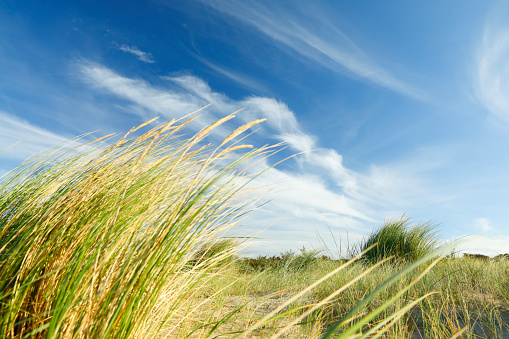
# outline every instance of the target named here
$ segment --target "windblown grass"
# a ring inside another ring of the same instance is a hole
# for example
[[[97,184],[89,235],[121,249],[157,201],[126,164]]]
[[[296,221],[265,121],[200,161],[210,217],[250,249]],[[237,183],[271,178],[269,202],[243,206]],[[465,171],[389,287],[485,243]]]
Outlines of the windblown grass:
[[[204,139],[213,129],[234,117],[230,114],[186,140],[177,135],[190,120],[179,124],[175,121],[157,126],[141,136],[128,138],[130,134],[149,123],[136,128],[112,145],[101,139],[77,149],[56,148],[26,162],[0,183],[0,337],[5,338],[135,338],[235,337],[240,336],[323,338],[363,338],[408,333],[405,313],[419,306],[423,319],[443,319],[434,302],[428,309],[422,301],[431,299],[434,286],[453,277],[442,277],[419,289],[440,259],[433,250],[431,234],[426,228],[406,229],[406,221],[399,224],[396,231],[404,231],[402,257],[410,262],[404,267],[391,265],[385,255],[372,257],[379,262],[357,261],[377,247],[375,243],[350,260],[334,261],[320,256],[314,251],[302,251],[298,255],[288,252],[271,262],[271,270],[246,269],[246,262],[235,260],[236,244],[221,238],[257,200],[256,191],[246,185],[251,178],[246,168],[251,162],[276,150],[270,146],[240,154],[251,145],[228,144],[261,119],[241,126],[225,138],[217,149],[203,144]],[[268,302],[262,310],[256,306],[260,293],[276,297],[277,302]],[[429,333],[459,333],[437,330],[429,324]],[[408,253],[405,246],[411,242],[417,250]]]
[[[207,280],[211,279],[210,270],[220,262],[216,255],[213,260],[206,260],[189,270],[185,268],[202,244],[228,230],[245,210],[249,190],[241,188],[248,179],[241,166],[252,158],[269,152],[272,148],[262,148],[228,160],[231,153],[251,146],[237,145],[215,149],[201,145],[202,139],[216,127],[233,117],[231,114],[186,140],[177,138],[177,133],[192,119],[177,125],[175,121],[157,126],[141,136],[129,139],[127,135],[111,146],[94,142],[79,150],[69,151],[52,150],[25,163],[2,181],[0,188],[0,302],[0,335],[5,338],[39,337],[50,338],[109,338],[152,337],[156,333],[170,333],[187,319],[180,311]],[[226,141],[232,140],[247,128],[241,128],[227,137]]]
[[[422,278],[372,320],[363,323],[356,335],[364,335],[387,319],[397,315],[385,334],[381,334],[383,338],[449,338],[462,334],[457,338],[506,338],[509,334],[509,263],[506,259],[488,261],[459,258],[444,258],[422,277],[423,268],[398,275],[391,285],[386,285],[369,301],[356,310],[358,318],[340,329],[340,334],[344,334],[348,328],[389,301],[417,278]],[[293,316],[298,316],[325,300],[330,299],[305,317],[298,330],[293,328],[289,337],[319,338],[335,323],[344,318],[372,291],[401,272],[401,263],[388,261],[372,269],[367,275],[363,273],[371,268],[366,261],[358,260],[330,277],[283,309],[281,313],[299,309]],[[223,287],[236,281],[222,292],[231,300],[236,298],[248,304],[248,310],[242,310],[243,314],[255,313],[262,315],[282,304],[330,272],[343,265],[346,261],[318,257],[312,264],[300,270],[284,269],[285,265],[273,266],[272,262],[261,260],[256,271],[248,269],[244,266],[254,264],[255,259],[243,259],[236,265],[232,266],[231,278],[226,276],[216,283]],[[283,328],[286,321],[291,320],[291,315],[286,316],[270,326]],[[264,329],[265,337],[271,337],[271,330]],[[412,304],[407,313],[402,314],[401,310]]]
[[[381,260],[391,257],[397,260],[408,262],[412,262],[421,258],[437,249],[438,241],[435,225],[429,222],[411,225],[409,219],[402,218],[398,220],[389,220],[379,228],[373,231],[371,235],[360,245],[360,251],[363,251],[370,247],[373,247],[363,255],[363,259],[373,264]]]

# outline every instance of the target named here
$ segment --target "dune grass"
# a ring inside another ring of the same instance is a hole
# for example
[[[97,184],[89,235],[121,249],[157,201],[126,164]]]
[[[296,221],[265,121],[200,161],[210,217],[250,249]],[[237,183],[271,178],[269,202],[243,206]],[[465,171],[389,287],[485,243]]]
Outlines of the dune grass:
[[[162,124],[137,137],[131,136],[149,123],[133,129],[120,140],[100,139],[76,148],[60,145],[26,162],[0,182],[0,337],[5,338],[185,338],[245,337],[330,338],[405,337],[411,330],[410,320],[423,321],[422,329],[434,338],[457,335],[462,329],[447,326],[457,318],[446,310],[452,307],[460,313],[472,310],[472,301],[456,290],[437,296],[433,291],[446,290],[446,286],[460,286],[469,277],[455,272],[475,271],[484,267],[465,266],[461,270],[448,261],[445,265],[431,247],[412,255],[404,254],[405,265],[393,265],[384,254],[371,262],[357,259],[367,256],[376,245],[364,248],[354,259],[337,261],[321,256],[315,251],[287,252],[275,259],[242,260],[235,256],[239,244],[223,237],[257,201],[258,192],[247,185],[253,177],[246,169],[252,162],[277,150],[277,146],[245,151],[252,146],[235,143],[238,136],[260,120],[238,127],[215,148],[202,142],[213,129],[235,117],[231,114],[186,139],[178,135],[191,120]],[[492,289],[488,297],[500,302],[507,297],[507,275],[496,276],[483,273],[482,277]],[[429,232],[407,231],[405,222],[398,226],[410,240],[418,244],[429,237]],[[491,321],[490,332],[498,325],[496,311],[481,322]],[[485,297],[486,291],[476,280],[466,282]],[[494,310],[491,301],[481,303],[477,310]],[[412,315],[418,309],[421,318],[415,320]]]
[[[403,294],[373,319],[364,323],[361,329],[364,335],[387,319],[398,313],[400,317],[395,320],[382,338],[450,338],[456,335],[461,338],[506,338],[509,334],[509,274],[509,262],[505,259],[484,261],[460,258],[445,258],[440,261]],[[229,282],[236,281],[223,292],[230,298],[237,298],[248,303],[249,309],[241,312],[263,313],[267,311],[267,305],[271,303],[273,309],[346,262],[317,256],[313,263],[298,271],[283,263],[275,264],[262,258],[258,264],[253,263],[259,259],[242,259],[230,269],[231,279],[227,276],[215,283],[224,287]],[[344,318],[369,294],[401,271],[402,263],[387,261],[363,276],[361,275],[372,266],[364,260],[358,260],[331,277],[288,306],[285,310],[302,308],[302,312],[310,309],[309,305],[317,305],[360,276],[352,285],[306,316],[306,323],[292,333],[294,337],[320,338],[335,323]],[[391,285],[385,285],[373,298],[356,310],[359,319],[371,313],[392,299],[423,273],[422,267],[398,276]],[[404,314],[398,312],[418,300],[423,296],[427,297],[414,305]],[[339,333],[346,333],[347,325]],[[248,269],[256,264],[257,269]],[[283,327],[284,320],[278,325]],[[218,287],[210,286],[211,290]]]
[[[250,178],[241,170],[244,162],[271,151],[270,146],[229,159],[232,153],[252,146],[235,144],[215,149],[202,145],[201,141],[216,127],[231,119],[231,114],[188,139],[177,138],[177,134],[190,120],[179,124],[175,121],[157,126],[141,136],[133,138],[123,137],[111,146],[99,140],[76,149],[56,148],[26,162],[2,181],[0,188],[0,302],[0,331],[2,337],[97,338],[151,337],[152,333],[164,332],[170,324],[187,321],[180,310],[205,281],[211,279],[210,270],[221,262],[217,260],[204,260],[190,269],[184,269],[203,243],[227,231],[245,211],[249,190],[243,186]],[[238,129],[225,139],[223,146],[255,123],[250,123]]]
[[[410,262],[417,260],[437,249],[438,245],[438,239],[435,225],[430,222],[411,225],[411,219],[402,217],[396,220],[388,220],[379,228],[374,230],[360,246],[359,251],[363,251],[370,247],[373,247],[361,257],[372,264],[386,258],[392,257],[396,260]]]

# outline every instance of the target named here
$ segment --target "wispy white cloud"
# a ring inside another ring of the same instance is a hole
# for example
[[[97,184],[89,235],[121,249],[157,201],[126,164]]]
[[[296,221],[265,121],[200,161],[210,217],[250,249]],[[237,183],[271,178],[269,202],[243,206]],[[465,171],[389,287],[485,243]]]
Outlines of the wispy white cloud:
[[[272,129],[276,131],[276,138],[286,142],[297,151],[308,151],[314,147],[314,137],[306,134],[300,130],[294,114],[285,104],[271,98],[253,96],[244,100],[236,101],[232,100],[223,94],[214,91],[202,79],[189,75],[173,77],[164,77],[171,85],[167,88],[157,88],[143,80],[127,78],[106,67],[93,63],[84,63],[77,66],[80,77],[86,82],[95,87],[109,92],[117,96],[135,103],[152,112],[154,114],[142,117],[149,120],[155,114],[170,118],[179,118],[187,113],[195,111],[211,103],[215,106],[208,110],[208,114],[194,124],[196,128],[201,128],[226,114],[245,107],[245,111],[241,115],[245,121],[264,117]],[[142,110],[138,112],[146,112]]]
[[[474,85],[478,99],[491,114],[505,121],[509,121],[509,26],[504,20],[502,24],[495,20],[491,20],[485,26],[482,40],[477,49],[477,56],[476,81]]]
[[[492,227],[489,219],[481,217],[474,220],[474,226],[475,228],[480,230],[482,233],[486,233],[494,230],[493,227]]]
[[[249,89],[259,91],[257,92],[266,93],[270,91],[262,84],[258,81],[245,75],[231,70],[225,67],[220,66],[205,59],[197,56],[200,61],[214,71],[224,76]]]
[[[126,52],[135,55],[139,60],[144,62],[147,63],[155,63],[155,61],[151,53],[142,51],[135,46],[131,46],[124,44],[118,46],[118,49],[124,52]]]
[[[103,89],[121,98],[126,99],[143,107],[153,112],[170,118],[182,116],[184,112],[191,112],[201,107],[205,106],[208,102],[203,98],[199,98],[194,95],[183,93],[176,93],[153,87],[145,81],[140,79],[133,79],[122,76],[110,69],[100,65],[92,63],[85,63],[78,65],[79,76],[84,81],[97,88]]]
[[[291,11],[286,8],[279,7],[276,2],[230,1],[207,0],[202,2],[218,11],[233,17],[240,21],[249,25],[281,44],[290,48],[301,55],[333,71],[341,73],[347,72],[392,90],[417,99],[423,99],[425,96],[423,92],[392,74],[381,66],[338,27],[336,23],[330,19],[328,14],[312,3],[303,4],[299,2],[299,6],[291,6],[295,9],[300,8],[301,12]],[[310,17],[317,19],[310,22],[305,21]]]
[[[45,129],[34,125],[23,119],[11,114],[0,111],[0,141],[0,151],[6,150],[4,153],[0,154],[0,158],[13,160],[17,162],[23,161],[39,152],[55,145],[69,140],[69,138],[56,134]]]
[[[203,80],[189,75],[178,77],[166,77],[173,84],[168,88],[157,88],[142,80],[126,78],[105,67],[95,64],[84,64],[79,66],[81,76],[85,81],[102,90],[106,90],[115,95],[135,103],[155,113],[163,115],[168,118],[178,118],[185,114],[196,110],[211,102],[213,106],[203,117],[207,124],[240,108],[245,107],[244,111],[238,115],[245,121],[261,118],[267,118],[267,123],[265,129],[270,129],[269,134],[290,145],[294,151],[307,152],[315,148],[316,138],[302,130],[293,112],[284,104],[274,99],[261,97],[251,97],[236,102],[222,94],[213,91]],[[337,212],[337,208],[343,208],[347,214],[361,217],[361,213],[355,211],[344,204],[345,198],[339,194],[336,198],[331,197],[336,193],[327,192],[325,186],[308,177],[298,176],[276,172],[272,172],[274,181],[293,182],[290,186],[294,188],[302,187],[299,194],[287,197],[287,199],[300,199],[295,196],[304,196],[304,192],[313,193],[316,197],[310,200],[306,197],[308,205],[320,206],[330,206],[325,209]],[[316,162],[320,164],[323,159],[320,155],[314,155],[312,151],[310,157],[306,162]],[[341,172],[338,168],[334,168],[339,178]],[[326,164],[332,169],[336,164]],[[195,125],[196,130],[204,125]],[[321,202],[312,204],[312,200]],[[336,208],[331,207],[336,203]],[[341,157],[336,153],[337,158]]]
[[[325,182],[320,176],[312,174],[304,170],[296,174],[281,170],[271,168],[258,178],[256,183],[265,186],[275,185],[275,191],[270,194],[274,199],[274,208],[280,211],[284,211],[296,217],[306,217],[305,219],[323,220],[328,213],[339,217],[350,216],[362,220],[372,220],[362,209],[366,206],[328,188]],[[269,163],[264,165],[269,168]]]
[[[286,170],[271,168],[257,179],[257,184],[264,185],[275,182],[277,189],[270,195],[275,199],[265,208],[263,213],[277,215],[281,220],[278,225],[306,224],[310,227],[325,222],[335,225],[349,219],[349,226],[360,231],[363,222],[381,221],[386,217],[398,217],[406,211],[409,203],[418,204],[429,197],[434,197],[431,189],[414,176],[417,172],[408,167],[403,169],[389,166],[373,166],[369,171],[361,172],[355,171],[344,166],[342,155],[332,149],[318,149],[318,138],[302,128],[295,114],[283,103],[272,98],[253,96],[240,100],[234,100],[223,94],[214,91],[201,79],[190,75],[165,77],[168,86],[156,87],[144,80],[128,78],[98,64],[85,63],[78,66],[80,77],[86,82],[98,89],[100,94],[109,93],[126,101],[130,105],[135,104],[141,107],[142,117],[146,119],[156,114],[169,118],[178,118],[210,103],[214,104],[202,113],[201,124],[191,125],[195,130],[241,108],[246,108],[237,116],[245,122],[265,117],[268,121],[260,126],[259,135],[286,142],[294,152],[305,152],[294,159],[298,165]],[[226,128],[217,130],[213,137],[218,138],[224,137],[230,131]],[[269,163],[260,163],[264,170],[269,167]]]

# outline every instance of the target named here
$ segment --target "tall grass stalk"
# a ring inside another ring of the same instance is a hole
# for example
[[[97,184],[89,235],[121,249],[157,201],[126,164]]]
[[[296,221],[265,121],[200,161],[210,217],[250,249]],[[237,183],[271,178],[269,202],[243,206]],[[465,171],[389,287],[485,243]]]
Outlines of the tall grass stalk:
[[[250,190],[243,186],[249,179],[241,166],[255,157],[266,155],[275,149],[266,147],[249,152],[239,157],[229,158],[232,153],[252,146],[225,144],[259,121],[245,125],[229,135],[217,150],[201,144],[211,130],[234,117],[229,115],[187,139],[178,138],[178,133],[191,119],[179,124],[175,121],[160,125],[137,137],[130,137],[141,125],[112,145],[100,140],[91,143],[75,152],[63,149],[54,149],[28,161],[7,176],[0,185],[0,335],[4,338],[42,337],[47,338],[150,338],[177,330],[186,320],[185,310],[187,303],[213,274],[211,270],[222,259],[204,261],[190,269],[186,265],[203,244],[228,230],[246,210]]]

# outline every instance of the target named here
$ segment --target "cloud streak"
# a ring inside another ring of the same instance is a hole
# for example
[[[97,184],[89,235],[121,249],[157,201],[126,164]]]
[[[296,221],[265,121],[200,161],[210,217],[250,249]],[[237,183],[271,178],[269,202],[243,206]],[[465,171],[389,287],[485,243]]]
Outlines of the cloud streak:
[[[240,74],[224,67],[222,67],[209,61],[202,57],[196,56],[196,58],[209,68],[225,77],[230,79],[243,86],[252,90],[255,90],[262,93],[266,93],[269,91],[264,85],[253,79],[249,77],[244,74]]]
[[[329,19],[327,14],[320,10],[317,6],[312,4],[295,6],[301,8],[303,13],[291,13],[277,6],[274,2],[264,3],[249,1],[226,1],[209,0],[201,2],[224,14],[231,16],[263,33],[270,38],[328,69],[340,73],[347,71],[351,74],[410,97],[422,100],[425,96],[423,92],[401,80],[380,66],[357,45]],[[305,17],[314,15],[319,19],[310,24],[306,24]]]
[[[477,82],[475,86],[477,97],[483,106],[494,116],[502,120],[509,122],[509,25],[499,25],[494,21],[490,21],[485,27],[483,37],[478,49],[477,77]]]
[[[124,52],[132,54],[136,56],[139,60],[144,62],[147,63],[155,63],[155,61],[151,53],[146,52],[142,51],[135,46],[130,46],[125,44],[121,44],[123,45],[118,46],[118,49]]]
[[[204,121],[204,124],[189,126],[196,130],[240,108],[246,108],[239,115],[245,122],[261,118],[266,118],[268,122],[261,127],[260,133],[272,136],[279,140],[287,143],[295,152],[309,152],[316,147],[316,138],[302,130],[294,114],[285,104],[271,98],[259,97],[254,96],[238,101],[233,100],[222,94],[215,92],[202,80],[192,76],[166,77],[169,83],[168,88],[157,88],[142,80],[124,77],[109,69],[100,65],[88,63],[78,66],[80,76],[87,83],[102,91],[106,91],[123,99],[138,104],[153,114],[160,114],[168,118],[179,118],[185,114],[196,110],[211,102],[213,106],[197,121]],[[325,184],[315,176],[307,173],[294,174],[271,169],[264,177],[265,183],[277,182],[282,184],[281,190],[278,194],[283,202],[287,203],[285,210],[290,214],[304,206],[314,211],[318,214],[327,212],[342,215],[346,215],[365,220],[372,220],[364,213],[360,212],[360,206],[349,198],[327,189]],[[304,158],[304,162],[317,162],[321,155],[312,153]],[[227,135],[228,131],[219,129],[215,133],[214,137],[221,138]],[[340,161],[341,157],[337,153],[334,159],[339,161],[328,166],[341,166]],[[338,177],[347,170],[336,169]],[[152,116],[142,116],[146,119]],[[349,179],[344,179],[342,185]]]
[[[0,157],[20,162],[39,152],[55,145],[69,140],[70,139],[34,125],[14,115],[0,111],[0,121],[3,121],[0,125],[0,151],[7,150]]]

